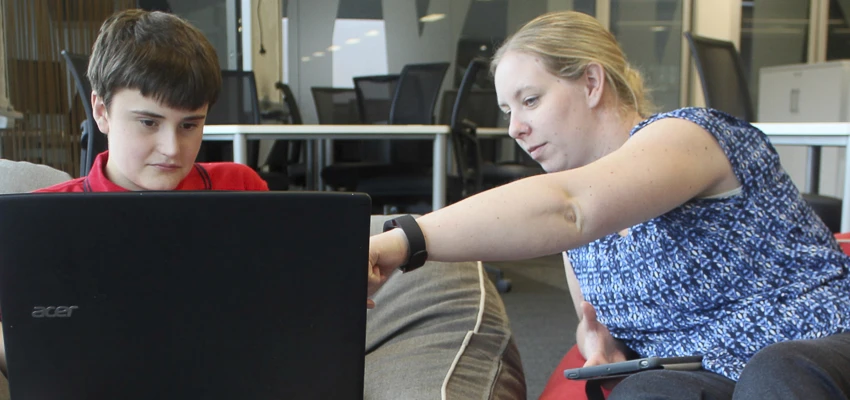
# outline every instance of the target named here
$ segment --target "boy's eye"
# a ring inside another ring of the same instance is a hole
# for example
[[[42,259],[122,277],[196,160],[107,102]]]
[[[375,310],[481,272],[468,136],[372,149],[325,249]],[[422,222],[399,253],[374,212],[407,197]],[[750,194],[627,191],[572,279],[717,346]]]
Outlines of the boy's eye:
[[[180,126],[185,130],[191,130],[197,127],[199,125],[196,123],[184,123]]]
[[[156,126],[156,121],[147,119],[141,119],[143,120],[139,120],[139,121],[143,126],[148,127],[152,127]]]

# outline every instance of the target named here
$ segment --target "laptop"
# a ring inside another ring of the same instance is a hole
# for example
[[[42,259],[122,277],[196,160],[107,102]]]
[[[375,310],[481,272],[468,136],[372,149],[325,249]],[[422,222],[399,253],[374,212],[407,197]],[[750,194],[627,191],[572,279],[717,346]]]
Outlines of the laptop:
[[[371,200],[363,194],[271,192],[139,192],[131,193],[0,195],[0,303],[12,399],[363,399],[368,248]]]

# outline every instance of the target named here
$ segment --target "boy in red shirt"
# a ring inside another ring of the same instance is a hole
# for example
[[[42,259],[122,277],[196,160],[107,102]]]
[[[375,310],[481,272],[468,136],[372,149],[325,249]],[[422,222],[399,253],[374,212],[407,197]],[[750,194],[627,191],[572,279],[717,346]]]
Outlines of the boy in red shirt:
[[[115,14],[105,21],[94,44],[87,73],[92,85],[91,99],[94,118],[101,132],[107,135],[110,150],[97,155],[89,175],[43,189],[38,192],[106,192],[152,190],[268,190],[267,184],[249,167],[233,163],[194,163],[202,141],[204,123],[209,106],[215,102],[221,89],[221,71],[214,48],[199,30],[180,18],[171,14],[138,10],[127,10]]]
[[[209,106],[216,101],[221,88],[221,71],[214,48],[199,30],[173,14],[136,10],[127,10],[115,14],[104,22],[92,50],[87,73],[93,89],[91,97],[94,118],[100,130],[108,136],[109,150],[97,155],[89,175],[45,188],[36,192],[110,192],[152,190],[233,190],[266,191],[269,187],[256,172],[244,165],[233,163],[194,163],[202,141],[204,123]],[[5,375],[6,367],[2,331],[0,326],[0,369]]]

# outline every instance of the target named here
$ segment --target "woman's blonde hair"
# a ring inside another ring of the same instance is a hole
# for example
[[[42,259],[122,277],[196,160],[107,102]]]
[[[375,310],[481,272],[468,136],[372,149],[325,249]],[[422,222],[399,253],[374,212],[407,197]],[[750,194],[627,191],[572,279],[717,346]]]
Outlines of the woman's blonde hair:
[[[654,106],[649,99],[640,73],[629,65],[622,50],[613,35],[594,18],[586,14],[573,11],[565,11],[544,14],[527,23],[517,32],[506,40],[495,54],[489,69],[494,74],[502,57],[509,51],[517,51],[540,56],[546,69],[553,75],[575,80],[581,77],[590,63],[597,63],[604,69],[608,86],[614,89],[621,106],[626,110],[634,110],[645,117],[653,112]]]

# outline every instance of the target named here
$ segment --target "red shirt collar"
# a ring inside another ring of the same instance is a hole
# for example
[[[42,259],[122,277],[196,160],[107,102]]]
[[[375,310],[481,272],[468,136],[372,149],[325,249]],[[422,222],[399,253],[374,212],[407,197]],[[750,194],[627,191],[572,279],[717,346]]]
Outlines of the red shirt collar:
[[[108,150],[97,155],[90,171],[83,183],[85,191],[96,192],[127,192],[129,190],[114,183],[107,178],[105,170],[109,154]],[[205,168],[199,164],[195,163],[189,174],[182,180],[174,190],[211,190],[211,185],[209,175]]]

